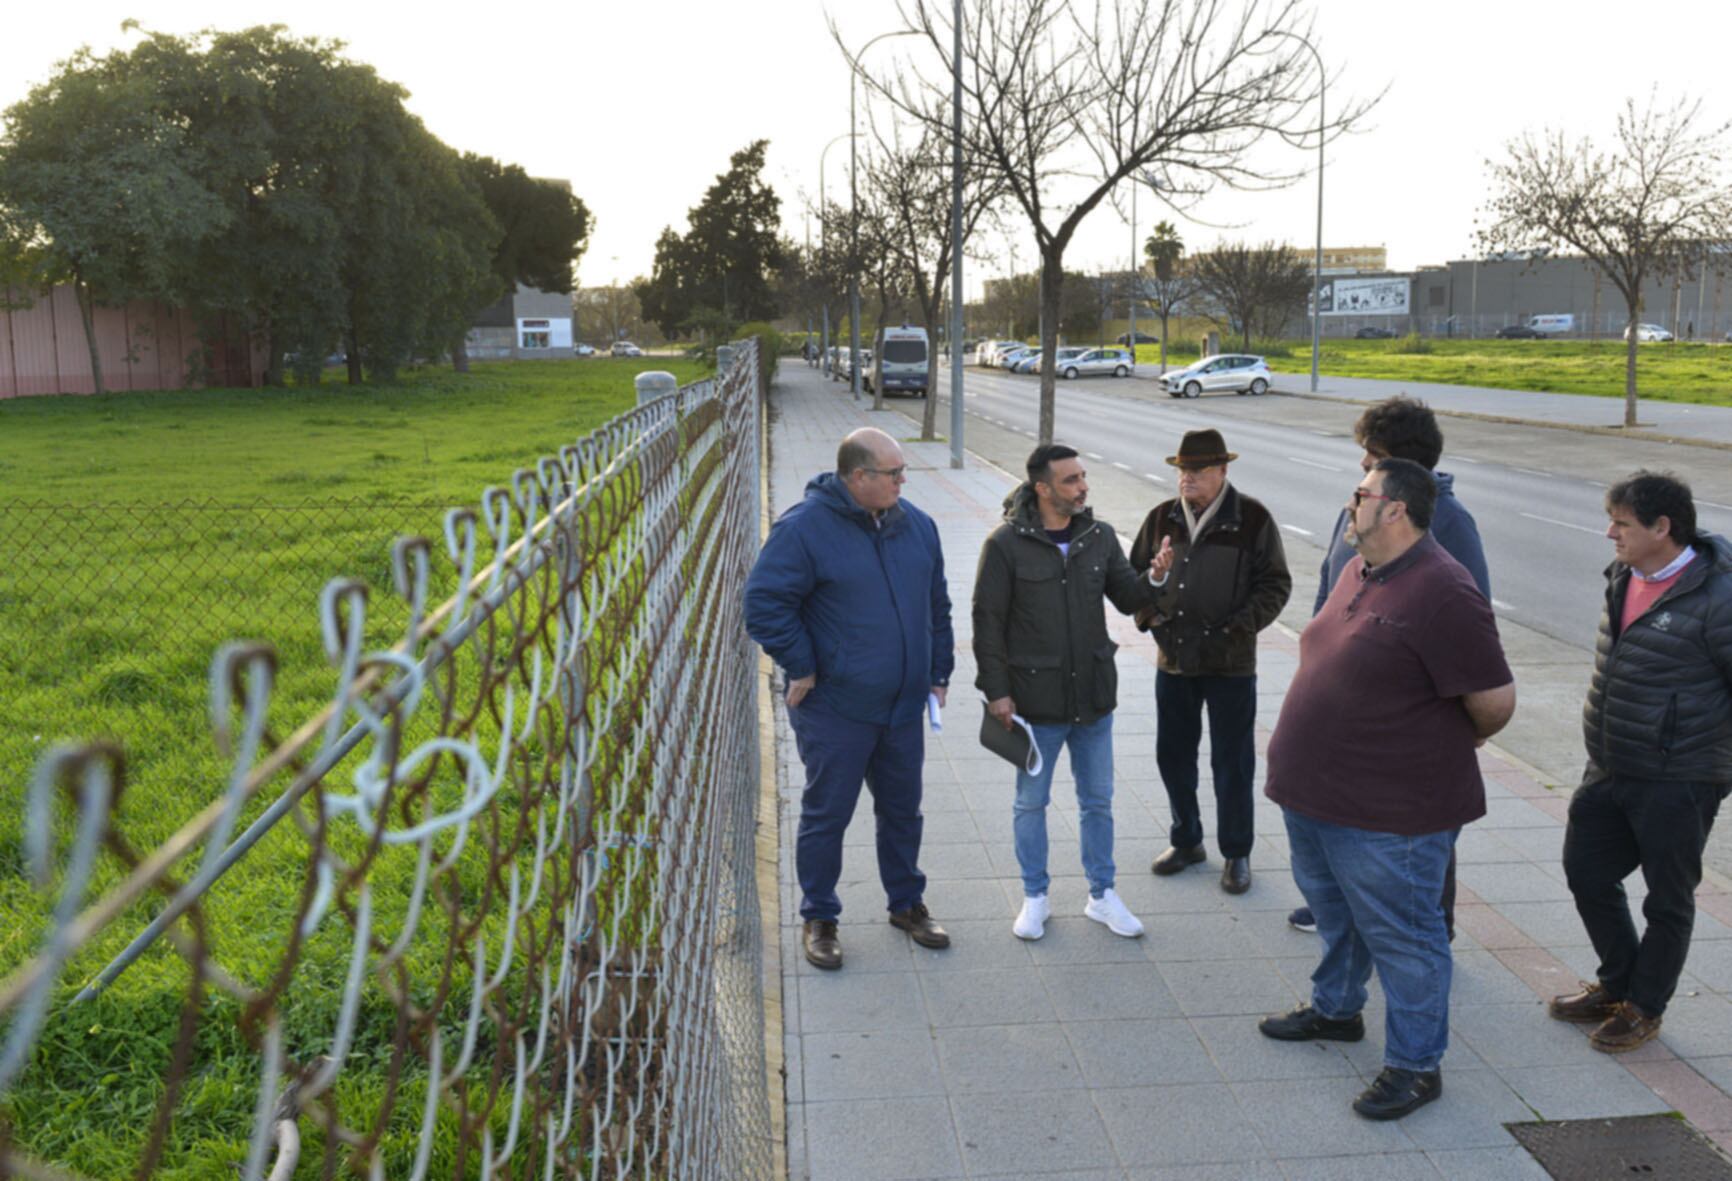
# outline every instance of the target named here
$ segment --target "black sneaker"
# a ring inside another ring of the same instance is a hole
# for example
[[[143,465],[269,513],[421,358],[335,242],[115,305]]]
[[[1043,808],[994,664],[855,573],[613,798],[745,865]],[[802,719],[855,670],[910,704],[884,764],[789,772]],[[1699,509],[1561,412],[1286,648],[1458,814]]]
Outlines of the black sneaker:
[[[1277,1040],[1294,1041],[1327,1040],[1346,1042],[1357,1042],[1363,1039],[1365,1032],[1362,1015],[1356,1014],[1346,1019],[1329,1019],[1309,1005],[1300,1005],[1289,1012],[1265,1017],[1259,1023],[1258,1029],[1266,1036]]]
[[[1364,1117],[1377,1120],[1397,1120],[1441,1096],[1442,1087],[1440,1070],[1421,1072],[1386,1066],[1375,1080],[1352,1104],[1353,1110]]]
[[[1317,928],[1315,916],[1309,907],[1300,907],[1291,912],[1288,917],[1289,925],[1300,932],[1316,934]]]

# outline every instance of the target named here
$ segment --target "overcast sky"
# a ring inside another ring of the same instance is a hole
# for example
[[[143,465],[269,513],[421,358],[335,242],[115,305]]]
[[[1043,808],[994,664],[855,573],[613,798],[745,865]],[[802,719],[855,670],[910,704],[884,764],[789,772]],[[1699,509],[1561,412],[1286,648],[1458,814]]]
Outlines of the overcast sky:
[[[46,3],[12,4],[0,32],[0,106],[11,105],[80,43],[102,48],[129,43],[119,26],[130,15],[163,32],[283,22],[295,33],[343,38],[350,54],[411,91],[410,107],[446,143],[523,165],[531,174],[569,178],[597,219],[580,271],[582,285],[603,285],[647,272],[661,227],[678,227],[733,151],[756,138],[769,139],[769,180],[783,198],[784,230],[801,238],[803,203],[817,192],[820,149],[848,128],[849,77],[828,34],[821,1],[591,0],[500,9],[473,5],[421,8],[313,0],[288,5],[245,0],[159,0],[152,4],[81,0],[66,8]],[[1725,50],[1732,37],[1732,4],[1710,0],[1636,6],[1599,0],[1470,0],[1422,5],[1396,0],[1318,0],[1315,28],[1337,92],[1363,96],[1390,89],[1363,132],[1331,146],[1326,167],[1325,245],[1386,245],[1393,267],[1408,268],[1466,255],[1486,182],[1485,160],[1522,129],[1555,126],[1608,138],[1623,98],[1691,89],[1718,119],[1732,118],[1732,83]],[[1316,190],[1310,178],[1288,191],[1210,197],[1180,233],[1195,248],[1228,236],[1312,243]],[[1114,209],[1103,206],[1086,223],[1066,259],[1077,270],[1126,264],[1131,230]],[[897,26],[893,0],[831,2],[854,44]],[[833,199],[846,196],[847,140],[830,151],[825,175]],[[973,265],[968,287],[1008,266],[1007,242],[996,235],[997,264]],[[1015,236],[1018,270],[1031,267],[1033,237],[1024,229]],[[1139,231],[1145,235],[1153,214],[1146,196],[1139,202]],[[896,48],[891,41],[872,49],[872,61]]]

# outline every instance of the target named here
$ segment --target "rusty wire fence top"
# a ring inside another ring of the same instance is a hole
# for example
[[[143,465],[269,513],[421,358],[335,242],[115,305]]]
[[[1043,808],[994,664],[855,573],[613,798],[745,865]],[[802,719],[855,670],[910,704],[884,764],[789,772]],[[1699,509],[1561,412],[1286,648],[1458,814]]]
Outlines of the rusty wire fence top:
[[[758,768],[755,662],[740,619],[741,588],[757,545],[760,393],[755,344],[745,344],[725,373],[633,410],[438,522],[436,534],[398,537],[378,564],[389,584],[333,577],[320,593],[316,640],[329,664],[322,709],[272,708],[291,669],[271,643],[226,642],[208,667],[208,730],[225,763],[212,775],[189,763],[172,826],[161,793],[131,801],[129,763],[151,732],[48,751],[20,795],[22,823],[10,838],[0,829],[0,900],[26,917],[0,958],[0,1176],[765,1177],[772,1162],[754,854]],[[118,603],[73,610],[99,620]]]

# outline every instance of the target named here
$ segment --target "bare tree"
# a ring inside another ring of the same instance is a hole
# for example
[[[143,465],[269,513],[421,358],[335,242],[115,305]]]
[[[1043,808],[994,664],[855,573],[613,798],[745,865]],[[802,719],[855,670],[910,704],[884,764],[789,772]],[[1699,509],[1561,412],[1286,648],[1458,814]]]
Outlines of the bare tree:
[[[1199,290],[1215,304],[1228,327],[1240,331],[1245,351],[1250,351],[1253,334],[1266,337],[1278,336],[1295,309],[1303,307],[1312,285],[1312,273],[1300,254],[1289,245],[1267,242],[1259,245],[1238,242],[1220,244],[1213,250],[1191,257]]]
[[[1054,429],[1055,351],[1065,252],[1082,222],[1122,183],[1148,177],[1169,206],[1193,202],[1216,185],[1253,189],[1289,184],[1297,175],[1253,169],[1248,153],[1270,133],[1298,142],[1320,133],[1309,119],[1322,81],[1299,37],[1308,33],[1298,0],[1245,0],[1233,11],[1226,0],[966,0],[962,76],[965,152],[998,174],[1033,230],[1042,261],[1042,340],[1040,440],[1050,441]],[[915,68],[883,66],[877,75],[843,45],[853,69],[911,116],[923,118],[952,87],[950,8],[947,0],[897,0],[905,31],[920,34],[935,53],[940,67],[926,78]],[[1336,116],[1320,132],[1332,136],[1358,121],[1366,105],[1335,99]]]
[[[936,346],[940,316],[954,255],[951,214],[952,182],[949,137],[939,131],[940,113],[913,124],[912,135],[892,113],[886,130],[875,117],[871,124],[878,149],[862,178],[884,220],[884,243],[906,278],[912,279],[912,294],[931,346]],[[964,242],[1004,197],[1004,188],[997,174],[971,164],[965,156],[962,198]],[[936,390],[929,385],[922,418],[921,440],[936,439]]]
[[[1701,102],[1684,99],[1664,108],[1653,95],[1643,110],[1629,99],[1617,121],[1614,146],[1606,152],[1585,138],[1570,144],[1559,130],[1510,142],[1504,162],[1490,163],[1494,191],[1486,210],[1490,222],[1479,232],[1480,245],[1489,250],[1539,251],[1567,247],[1580,252],[1622,295],[1627,309],[1624,426],[1637,426],[1637,326],[1644,282],[1654,279],[1693,277],[1693,267],[1723,256],[1708,249],[1732,236],[1732,191],[1724,172],[1728,123],[1701,129]]]

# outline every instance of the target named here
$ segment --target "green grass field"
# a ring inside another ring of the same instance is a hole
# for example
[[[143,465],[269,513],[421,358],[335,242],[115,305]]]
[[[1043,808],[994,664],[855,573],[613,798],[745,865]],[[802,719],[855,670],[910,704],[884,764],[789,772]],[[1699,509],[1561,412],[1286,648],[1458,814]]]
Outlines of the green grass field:
[[[1324,340],[1320,358],[1320,370],[1327,375],[1569,393],[1621,398],[1624,394],[1625,346],[1620,342],[1425,339],[1429,353],[1402,352],[1403,340]],[[1661,344],[1641,344],[1638,355],[1638,393],[1644,399],[1714,405],[1732,405],[1732,346],[1697,343]],[[1283,373],[1309,373],[1310,345],[1307,340],[1283,342],[1290,355],[1269,354],[1271,368]],[[1224,342],[1223,347],[1236,349],[1238,344]]]
[[[0,401],[0,475],[9,493],[0,511],[0,907],[0,976],[35,953],[51,903],[25,877],[21,841],[25,773],[52,742],[100,736],[118,739],[128,751],[128,788],[118,818],[132,848],[147,851],[222,792],[228,770],[209,737],[206,676],[215,647],[228,638],[264,638],[279,652],[271,728],[282,735],[326,704],[335,685],[318,640],[317,593],[329,577],[358,574],[371,585],[369,644],[391,643],[408,615],[388,586],[391,538],[411,531],[431,537],[440,556],[443,509],[478,503],[481,492],[634,405],[633,374],[669,368],[683,383],[702,375],[691,362],[651,359],[478,365],[469,376],[426,370],[389,387],[189,392]],[[65,1006],[77,984],[123,945],[149,915],[149,903],[135,907],[70,966],[33,1065],[6,1103],[23,1146],[93,1177],[128,1176],[157,1095],[187,975],[182,960],[165,946],[149,952],[99,1000],[72,1011]],[[257,1084],[257,1056],[236,1032],[232,1002],[214,999],[201,1027],[192,1077],[182,1096],[161,1178],[230,1178],[243,1151]],[[285,823],[212,891],[206,911],[219,964],[246,980],[277,959],[302,876],[306,842]],[[330,1032],[348,944],[331,925],[306,948],[283,1014],[294,1054],[304,1060]],[[337,1090],[340,1105],[376,1103],[391,1015],[369,999],[356,1055]],[[384,916],[401,910],[402,861],[374,876]],[[298,1175],[317,1175],[318,1148],[310,1146]],[[120,877],[108,858],[98,888]]]

